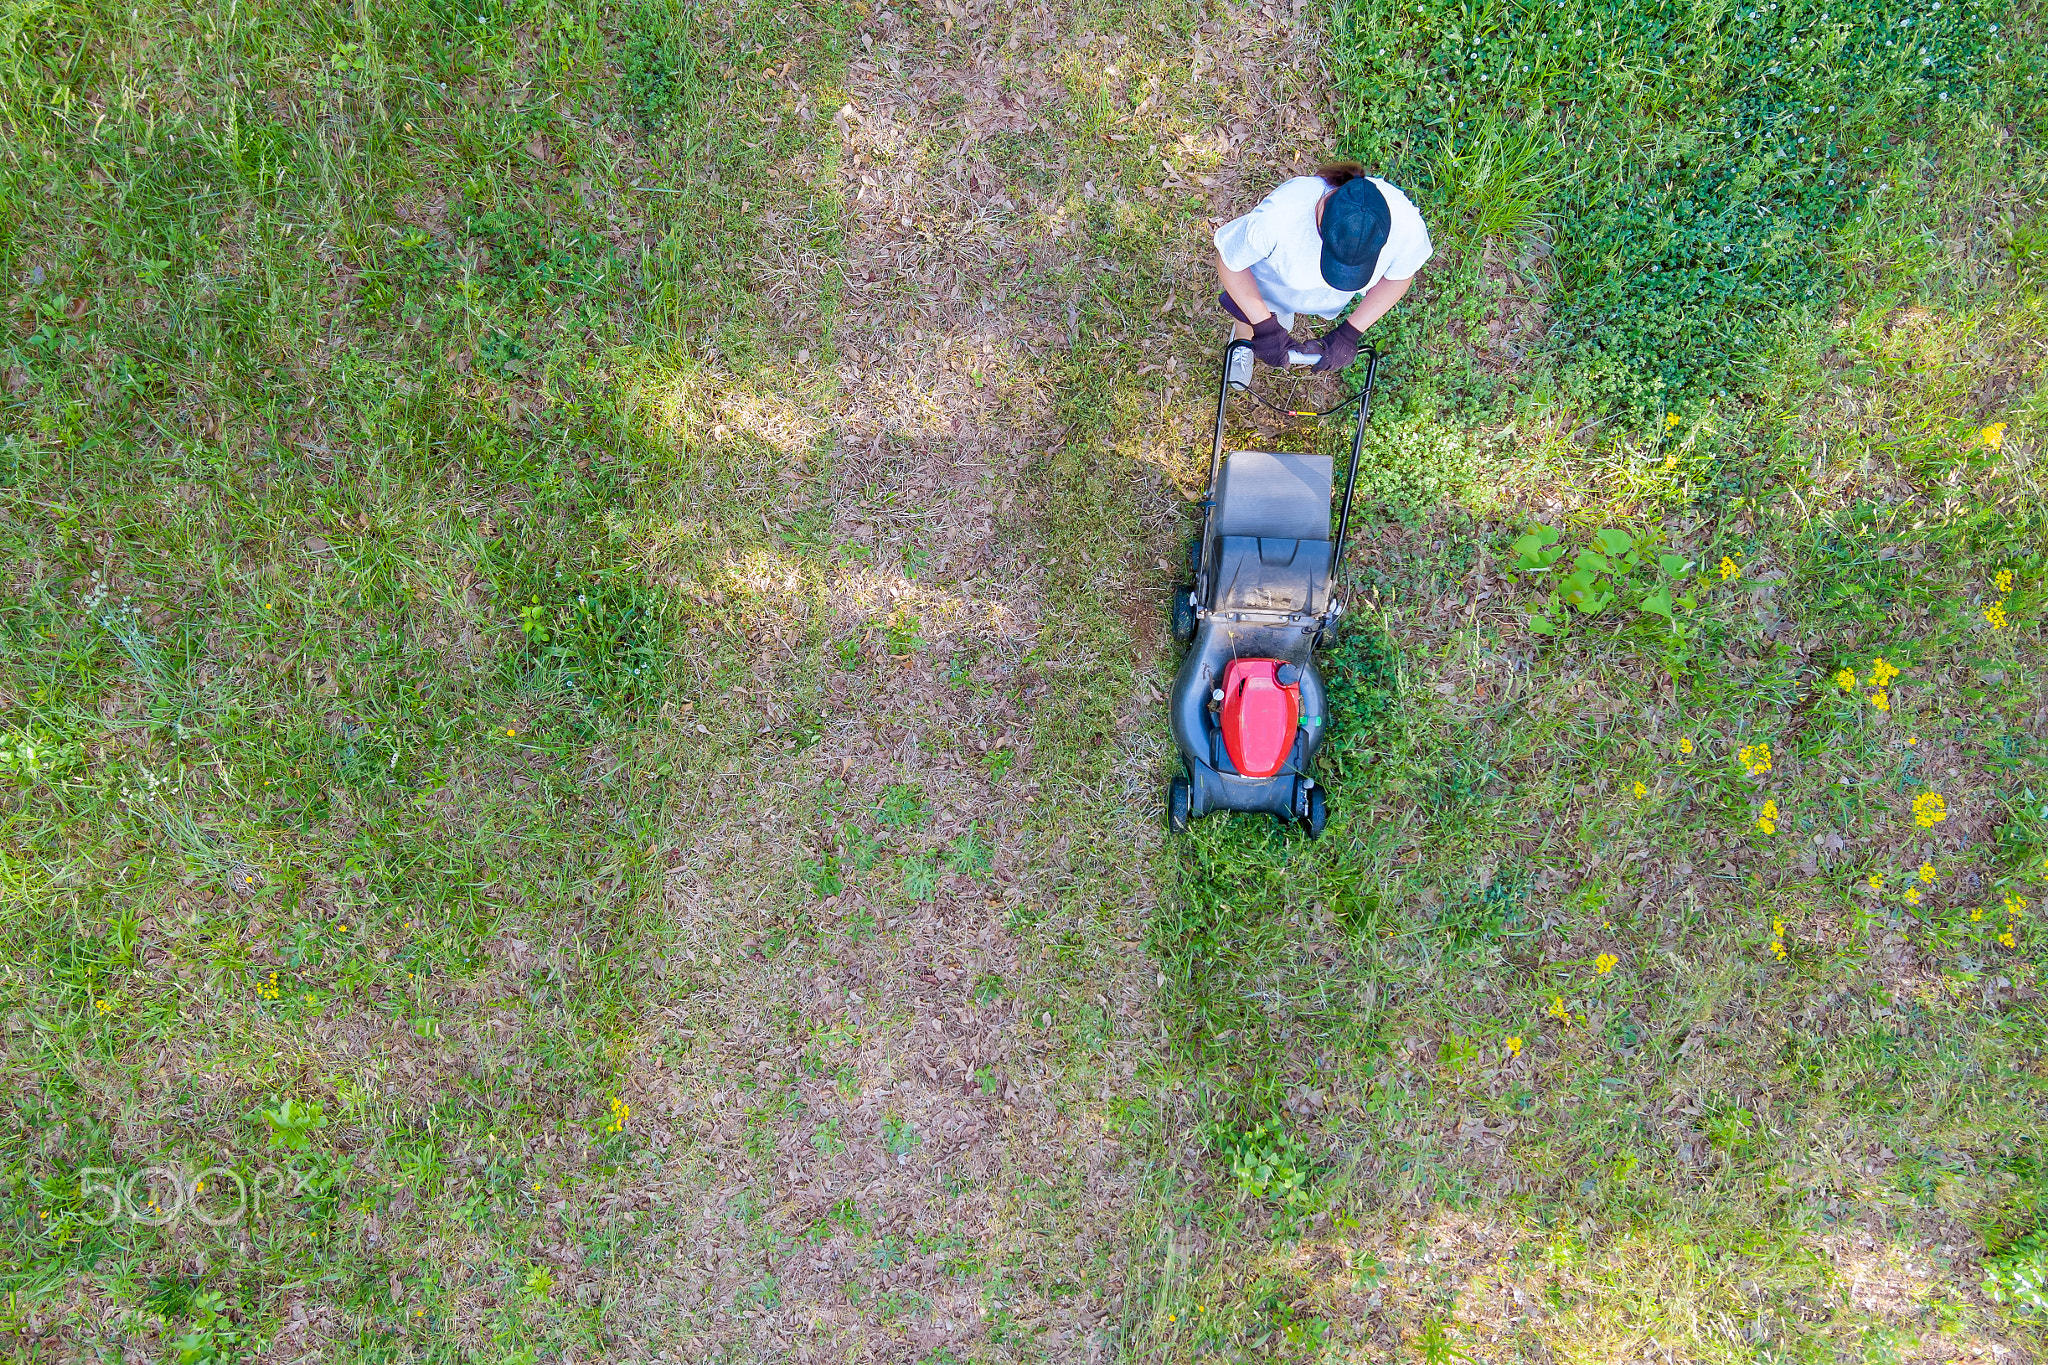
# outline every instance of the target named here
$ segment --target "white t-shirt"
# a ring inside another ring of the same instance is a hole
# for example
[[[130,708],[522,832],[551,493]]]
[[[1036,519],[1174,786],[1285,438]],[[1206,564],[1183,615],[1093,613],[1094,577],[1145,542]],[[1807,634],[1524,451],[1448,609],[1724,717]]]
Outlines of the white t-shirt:
[[[1213,239],[1224,265],[1235,270],[1249,269],[1269,307],[1290,327],[1294,312],[1305,312],[1333,319],[1347,312],[1357,294],[1338,291],[1324,282],[1320,266],[1323,246],[1315,213],[1317,203],[1329,186],[1321,177],[1312,175],[1287,179],[1251,211],[1218,229]],[[1377,177],[1368,177],[1385,197],[1390,217],[1389,234],[1366,288],[1385,278],[1411,278],[1434,252],[1420,213],[1401,191]]]

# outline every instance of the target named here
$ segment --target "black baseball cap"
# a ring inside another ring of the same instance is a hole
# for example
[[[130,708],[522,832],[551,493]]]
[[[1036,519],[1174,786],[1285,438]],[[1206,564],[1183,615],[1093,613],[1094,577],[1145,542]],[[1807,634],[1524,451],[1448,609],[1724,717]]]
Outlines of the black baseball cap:
[[[1334,289],[1354,292],[1367,287],[1390,232],[1390,211],[1383,192],[1369,179],[1361,176],[1350,180],[1336,190],[1324,204],[1319,231],[1323,245],[1319,266],[1324,280]]]

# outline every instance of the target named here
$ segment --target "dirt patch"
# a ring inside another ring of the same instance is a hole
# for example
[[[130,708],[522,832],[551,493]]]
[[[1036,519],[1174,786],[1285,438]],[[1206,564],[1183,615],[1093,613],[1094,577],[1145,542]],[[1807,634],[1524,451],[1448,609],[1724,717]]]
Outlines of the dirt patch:
[[[840,142],[844,299],[831,338],[838,392],[827,413],[798,421],[829,443],[830,559],[819,735],[785,791],[764,783],[736,801],[747,813],[679,829],[663,902],[680,935],[669,961],[671,1047],[633,1058],[624,1097],[659,1155],[634,1189],[659,1228],[622,1318],[641,1342],[697,1357],[741,1343],[806,1359],[910,1360],[943,1350],[1104,1358],[1138,1178],[1112,1116],[1153,1053],[1150,969],[1134,938],[1137,905],[1074,905],[1066,890],[1079,868],[1121,864],[1130,896],[1145,896],[1131,829],[1046,836],[1038,747],[1066,718],[1055,681],[1080,659],[1039,552],[1061,529],[1041,471],[1074,440],[1062,397],[1089,296],[1119,311],[1133,300],[1118,281],[1146,264],[1106,253],[1088,206],[1201,188],[1218,222],[1323,152],[1323,123],[1298,97],[1278,102],[1260,68],[1302,59],[1310,35],[1272,14],[1206,28],[1194,44],[1193,71],[1249,100],[1220,106],[1194,86],[1208,125],[1188,123],[1189,92],[1125,76],[1135,52],[1124,35],[1079,32],[1061,10],[958,7],[934,30],[881,10],[863,25],[830,125]],[[1142,545],[1172,544],[1182,517],[1172,464],[1206,417],[1205,372],[1222,324],[1183,302],[1208,288],[1207,225],[1158,244],[1174,302],[1117,323],[1148,353],[1142,380],[1160,458],[1090,455],[1107,477],[1135,477]],[[861,868],[871,816],[908,791],[921,803],[930,888],[921,898]],[[1149,810],[1156,739],[1137,739],[1139,696],[1115,745],[1127,809]],[[807,908],[727,876],[733,865],[788,867],[795,861],[817,874]],[[1147,659],[1166,648],[1154,597],[1127,593],[1111,619]],[[827,784],[847,818],[826,829],[784,828],[798,791]],[[1131,112],[1075,144],[1073,94],[1090,86]],[[1117,171],[1120,145],[1149,138],[1162,144],[1150,171]],[[793,913],[809,919],[818,951],[781,947],[776,928]],[[786,685],[791,662],[767,648],[756,686]],[[777,583],[734,566],[735,588],[777,597]],[[1019,300],[1020,284],[1062,280],[1065,298]],[[1128,563],[1149,586],[1166,554],[1163,549]]]

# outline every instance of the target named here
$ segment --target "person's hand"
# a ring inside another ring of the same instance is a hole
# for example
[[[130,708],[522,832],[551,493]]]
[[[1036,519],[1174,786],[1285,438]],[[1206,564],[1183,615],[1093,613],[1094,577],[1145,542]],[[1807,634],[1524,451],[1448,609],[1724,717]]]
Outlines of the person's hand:
[[[1278,322],[1277,317],[1269,314],[1268,318],[1254,325],[1251,343],[1255,358],[1268,366],[1283,367],[1287,366],[1290,341],[1289,332]]]
[[[1347,319],[1334,329],[1317,339],[1321,352],[1321,358],[1314,368],[1316,372],[1341,371],[1356,361],[1361,334]]]

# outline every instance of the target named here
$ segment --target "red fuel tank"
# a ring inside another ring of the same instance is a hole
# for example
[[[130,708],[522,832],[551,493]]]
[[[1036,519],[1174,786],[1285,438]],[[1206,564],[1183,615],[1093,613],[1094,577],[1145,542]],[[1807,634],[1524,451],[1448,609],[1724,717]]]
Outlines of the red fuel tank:
[[[1225,747],[1233,765],[1243,776],[1263,778],[1277,774],[1287,761],[1299,725],[1300,701],[1298,682],[1281,683],[1278,677],[1281,661],[1270,659],[1237,659],[1227,666],[1222,683],[1221,726]]]

